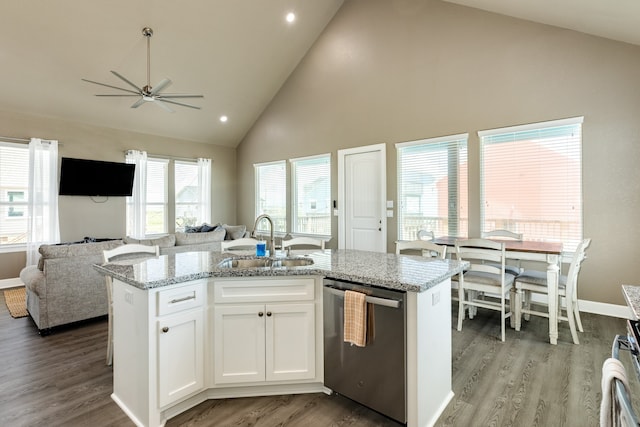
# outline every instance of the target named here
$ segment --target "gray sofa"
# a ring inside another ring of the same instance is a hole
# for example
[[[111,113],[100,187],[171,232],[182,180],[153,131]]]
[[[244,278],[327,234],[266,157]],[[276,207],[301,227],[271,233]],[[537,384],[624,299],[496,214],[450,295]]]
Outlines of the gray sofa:
[[[107,295],[104,277],[93,268],[93,264],[101,264],[104,250],[112,249],[123,244],[136,243],[160,246],[160,254],[168,254],[191,251],[220,251],[220,241],[245,237],[246,226],[230,226],[224,225],[213,231],[204,233],[175,233],[155,239],[140,240],[127,237],[121,240],[68,244],[42,245],[39,249],[41,256],[38,266],[28,266],[21,271],[20,278],[25,285],[27,296],[27,308],[40,333],[48,333],[51,328],[84,320],[107,315]]]

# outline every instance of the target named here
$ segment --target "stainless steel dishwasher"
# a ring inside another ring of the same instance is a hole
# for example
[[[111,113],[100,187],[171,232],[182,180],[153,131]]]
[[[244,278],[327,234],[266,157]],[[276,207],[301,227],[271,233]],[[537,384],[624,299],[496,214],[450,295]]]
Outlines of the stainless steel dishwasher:
[[[406,293],[348,282],[324,279],[324,364],[325,386],[338,393],[402,423],[406,422]],[[347,289],[367,294],[368,309],[374,326],[372,339],[363,348],[344,342],[344,293]]]

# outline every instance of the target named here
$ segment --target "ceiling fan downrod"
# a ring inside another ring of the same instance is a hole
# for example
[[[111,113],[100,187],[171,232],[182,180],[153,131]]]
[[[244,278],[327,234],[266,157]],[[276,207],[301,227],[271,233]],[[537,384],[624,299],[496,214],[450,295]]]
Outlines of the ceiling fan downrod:
[[[150,84],[150,39],[153,35],[153,31],[150,27],[145,27],[142,31],[143,36],[147,38],[147,85],[142,88],[144,92],[149,95],[151,92],[152,88]]]

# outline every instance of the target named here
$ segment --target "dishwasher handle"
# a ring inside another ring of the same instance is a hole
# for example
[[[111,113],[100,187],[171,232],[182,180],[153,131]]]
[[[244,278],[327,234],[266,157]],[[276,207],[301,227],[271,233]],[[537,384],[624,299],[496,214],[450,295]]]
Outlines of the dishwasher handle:
[[[366,295],[366,302],[371,304],[383,306],[393,308],[400,308],[402,302],[394,299],[383,298]],[[338,296],[344,296],[345,291],[341,289],[336,288],[329,285],[325,285],[325,289],[332,294]]]

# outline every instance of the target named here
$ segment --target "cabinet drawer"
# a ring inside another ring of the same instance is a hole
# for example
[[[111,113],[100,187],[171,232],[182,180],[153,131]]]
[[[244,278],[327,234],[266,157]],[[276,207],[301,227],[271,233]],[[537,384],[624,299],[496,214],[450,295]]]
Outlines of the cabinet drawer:
[[[201,306],[203,305],[204,298],[203,291],[203,283],[198,283],[185,286],[178,287],[165,290],[159,291],[157,295],[157,315],[160,316],[177,312]]]
[[[242,279],[237,279],[226,281],[216,281],[214,284],[214,303],[262,302],[285,301],[302,301],[314,299],[314,292],[315,278],[308,278],[279,279],[265,279],[263,278],[254,280]]]

